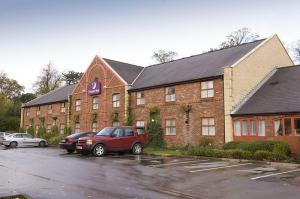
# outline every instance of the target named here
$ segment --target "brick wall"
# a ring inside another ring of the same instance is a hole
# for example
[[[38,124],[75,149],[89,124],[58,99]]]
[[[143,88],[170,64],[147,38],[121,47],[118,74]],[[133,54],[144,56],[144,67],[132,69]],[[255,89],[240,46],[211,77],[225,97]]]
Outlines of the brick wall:
[[[189,143],[193,144],[197,144],[202,135],[201,128],[201,119],[204,118],[211,117],[215,118],[216,136],[206,136],[212,138],[216,144],[220,146],[224,143],[224,113],[223,90],[223,79],[214,79],[214,97],[203,99],[200,96],[200,82],[177,85],[175,86],[176,90],[176,102],[165,102],[165,88],[157,88],[144,91],[145,97],[145,105],[137,105],[136,100],[136,96],[137,92],[130,92],[133,117],[135,122],[141,120],[145,121],[146,124],[149,120],[149,109],[153,107],[158,107],[160,110],[161,123],[165,132],[165,120],[170,119],[176,119],[176,135],[165,135],[165,140],[168,146],[184,146]],[[182,109],[182,104],[191,104],[192,108],[189,114],[189,124],[185,123],[187,115]]]

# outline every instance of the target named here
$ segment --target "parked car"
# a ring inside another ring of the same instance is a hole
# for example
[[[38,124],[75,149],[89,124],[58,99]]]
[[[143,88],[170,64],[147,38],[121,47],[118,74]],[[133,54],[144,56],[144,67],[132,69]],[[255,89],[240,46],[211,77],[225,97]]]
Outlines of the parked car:
[[[45,139],[37,138],[33,138],[33,136],[29,134],[25,133],[13,133],[9,135],[4,137],[3,144],[7,147],[16,148],[14,147],[23,146],[33,146],[46,147],[48,144],[46,140]]]
[[[11,133],[1,132],[0,133],[0,145],[3,144],[4,137],[9,135]]]
[[[144,129],[145,128],[141,128],[129,126],[125,126],[121,127],[108,127],[101,130],[98,134],[93,137],[88,137],[80,138],[76,146],[76,150],[80,153],[84,154],[91,153],[96,156],[102,156],[108,152],[121,152],[130,151],[134,154],[141,154],[144,146],[147,144],[147,135]]]
[[[76,149],[76,143],[77,143],[79,138],[86,137],[92,137],[98,133],[99,132],[81,132],[79,133],[75,133],[68,136],[59,143],[60,148],[65,149],[66,149],[68,153],[73,153]]]

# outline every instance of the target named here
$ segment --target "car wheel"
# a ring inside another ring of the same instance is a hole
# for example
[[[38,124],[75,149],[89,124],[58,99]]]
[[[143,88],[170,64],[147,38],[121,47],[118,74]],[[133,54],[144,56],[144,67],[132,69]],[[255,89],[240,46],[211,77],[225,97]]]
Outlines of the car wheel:
[[[105,154],[105,149],[103,145],[102,144],[98,144],[94,147],[93,151],[93,155],[97,157],[101,157],[102,156]]]
[[[46,147],[46,145],[45,141],[40,141],[39,143],[39,147]]]
[[[11,142],[9,146],[11,147],[9,148],[13,148],[17,147],[18,143],[17,145],[17,142]]]
[[[71,149],[67,149],[68,154],[69,153],[72,153],[76,150]]]
[[[143,148],[141,144],[138,143],[134,144],[134,145],[132,149],[133,154],[138,155],[142,153]]]

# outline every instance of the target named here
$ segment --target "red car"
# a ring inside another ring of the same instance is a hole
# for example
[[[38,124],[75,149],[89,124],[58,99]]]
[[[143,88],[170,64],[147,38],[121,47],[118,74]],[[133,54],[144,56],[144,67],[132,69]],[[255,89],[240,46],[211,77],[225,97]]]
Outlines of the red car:
[[[144,128],[135,127],[131,126],[124,126],[120,127],[108,127],[101,130],[98,134],[93,137],[88,137],[80,138],[76,145],[76,149],[79,153],[84,154],[92,153],[96,156],[103,156],[107,152],[119,152],[130,151],[134,154],[141,154],[144,146],[147,144],[147,136],[145,132]]]

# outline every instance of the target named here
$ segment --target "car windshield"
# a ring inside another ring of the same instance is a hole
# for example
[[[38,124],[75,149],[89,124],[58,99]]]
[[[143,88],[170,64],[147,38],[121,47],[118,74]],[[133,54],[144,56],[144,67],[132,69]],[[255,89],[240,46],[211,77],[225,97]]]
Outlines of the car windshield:
[[[106,128],[102,129],[98,134],[97,132],[97,136],[110,136],[111,134],[115,129],[116,128]]]

